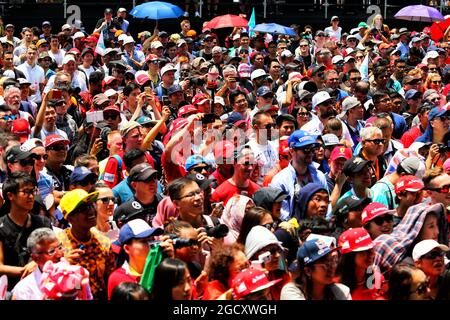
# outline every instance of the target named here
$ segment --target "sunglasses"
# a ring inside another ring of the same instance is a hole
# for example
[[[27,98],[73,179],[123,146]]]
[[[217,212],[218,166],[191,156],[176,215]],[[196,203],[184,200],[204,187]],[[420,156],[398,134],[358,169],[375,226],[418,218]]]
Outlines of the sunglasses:
[[[263,225],[262,226],[269,230],[276,229],[277,227],[277,223],[275,222],[271,223],[267,223]]]
[[[110,113],[108,114],[109,113],[103,115],[105,121],[106,120],[110,120],[108,119],[115,120],[118,118],[119,114],[116,113],[112,114]]]
[[[425,190],[434,191],[440,193],[445,194],[449,193],[450,188],[450,184],[439,188],[428,188]]]
[[[362,79],[361,77],[356,77],[354,78],[350,78],[351,81],[356,81],[354,82],[359,81],[363,80]]]
[[[54,145],[56,146],[51,146],[47,147],[47,150],[60,151],[67,151],[67,146],[65,145]]]
[[[310,115],[306,112],[299,112],[297,115],[297,116],[302,117],[307,117]]]
[[[393,216],[391,215],[383,215],[385,216],[380,216],[373,219],[372,221],[378,226],[382,226],[384,222],[388,222],[389,223],[393,222]]]
[[[318,149],[318,147],[310,147],[306,148],[297,148],[294,150],[301,150],[303,153],[308,154],[314,152],[316,152]]]
[[[270,123],[268,124],[261,129],[264,129],[269,130],[275,127],[276,126],[272,123]]]
[[[443,82],[441,81],[432,81],[433,84],[440,84]]]
[[[37,158],[36,160],[46,160],[48,159],[48,155],[47,154],[41,155],[35,154],[36,159]]]
[[[103,204],[109,204],[111,200],[114,203],[116,203],[116,198],[114,197],[104,197],[102,198],[98,198],[98,200],[102,201]]]
[[[204,171],[202,170],[209,171],[210,167],[208,166],[197,166],[199,167],[195,167],[190,170],[192,170],[198,173],[202,173]]]
[[[431,251],[421,257],[423,259],[428,259],[433,260],[439,257],[444,257],[446,254],[446,252],[439,250],[434,250],[432,251]]]
[[[387,139],[368,139],[365,141],[373,142],[375,144],[384,144],[386,140]]]
[[[16,120],[16,115],[5,115],[1,118],[6,121],[11,121]]]

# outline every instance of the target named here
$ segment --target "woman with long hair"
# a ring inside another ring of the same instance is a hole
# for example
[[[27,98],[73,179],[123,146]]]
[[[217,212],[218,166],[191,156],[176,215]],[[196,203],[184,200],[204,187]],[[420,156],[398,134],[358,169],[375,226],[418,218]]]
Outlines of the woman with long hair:
[[[152,300],[163,301],[188,300],[193,300],[193,290],[192,279],[187,266],[186,263],[178,259],[167,258],[162,261],[155,270],[152,294]]]

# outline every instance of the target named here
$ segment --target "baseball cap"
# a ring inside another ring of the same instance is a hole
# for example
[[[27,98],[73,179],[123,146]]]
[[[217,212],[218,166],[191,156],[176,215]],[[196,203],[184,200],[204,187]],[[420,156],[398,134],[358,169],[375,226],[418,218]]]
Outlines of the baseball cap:
[[[185,177],[193,181],[194,181],[199,185],[200,189],[205,190],[210,186],[213,181],[212,179],[207,179],[203,174],[197,173],[193,173],[188,175]]]
[[[289,154],[288,136],[287,136],[280,137],[278,151],[280,155],[285,155],[285,156]]]
[[[423,240],[418,243],[415,245],[412,253],[412,257],[414,261],[418,260],[423,256],[436,248],[438,248],[445,252],[450,251],[449,247],[443,244],[439,244],[437,241],[430,239],[426,239],[428,240]]]
[[[362,228],[350,228],[341,234],[338,240],[338,246],[341,254],[346,254],[352,252],[359,252],[368,250],[373,248],[375,244],[373,242],[370,235],[366,229]]]
[[[209,99],[208,95],[207,95],[203,93],[198,93],[193,97],[192,102],[192,104],[195,105],[200,105],[205,103],[210,100]]]
[[[346,197],[339,201],[338,202],[333,209],[333,215],[343,217],[341,216],[346,216],[351,211],[362,211],[364,207],[370,203],[372,199],[368,198],[359,198],[354,195],[353,195]]]
[[[84,180],[89,177],[90,177],[96,180],[98,178],[97,175],[87,168],[88,167],[82,166],[78,166],[80,167],[75,167],[70,177],[70,184],[74,184],[77,182],[83,181]]]
[[[121,112],[118,106],[112,104],[103,109],[103,114],[105,114],[105,112],[113,112],[118,113],[120,114]],[[110,89],[106,91],[112,90],[116,93],[118,92],[114,91],[116,90]],[[108,96],[106,93],[105,91],[105,95]]]
[[[206,62],[205,58],[201,57],[196,57],[192,62],[192,66],[194,69],[198,69],[202,63]]]
[[[315,94],[307,90],[301,89],[297,92],[299,100],[302,100],[308,97],[311,97]]]
[[[206,159],[202,156],[198,155],[193,155],[189,157],[188,157],[185,163],[185,170],[188,171],[192,168],[198,165],[199,164],[203,164],[201,163],[207,164],[207,163]]]
[[[36,138],[32,138],[25,141],[21,146],[21,150],[30,152],[33,149],[37,147],[44,146],[44,144],[42,140]]]
[[[110,101],[107,96],[103,93],[99,93],[93,97],[93,104],[96,106],[101,106],[106,103],[110,104]]]
[[[239,39],[240,39],[240,34],[235,34],[232,39],[233,41]]]
[[[293,55],[291,51],[286,49],[287,50],[283,50],[281,54],[281,57],[284,58],[288,57],[292,57]]]
[[[405,95],[405,99],[407,100],[409,99],[413,99],[414,97],[418,97],[422,95],[422,93],[414,89],[409,89],[411,90],[406,91]]]
[[[337,16],[333,16],[330,21],[332,22],[334,20],[339,20],[339,17]]]
[[[446,115],[448,115],[450,112],[446,107],[435,107],[429,112],[428,117],[428,121],[430,121],[436,118],[436,117],[440,117]]]
[[[347,55],[344,59],[344,63],[347,63],[352,60],[355,61],[356,61],[355,57],[351,56],[352,55]]]
[[[118,9],[118,12],[126,12],[128,11],[124,8],[122,7]]]
[[[191,104],[187,104],[189,105],[185,105],[180,108],[179,107],[178,113],[178,117],[182,117],[187,116],[193,114],[195,114],[199,112],[197,107]]]
[[[273,98],[274,94],[273,92],[269,87],[265,86],[261,86],[261,87],[257,89],[256,96],[259,97],[265,96],[270,94]]]
[[[151,49],[156,49],[162,47],[164,47],[162,43],[160,41],[156,40],[155,42],[154,40],[151,44]]]
[[[104,11],[104,13],[111,13],[112,15],[113,11],[111,8],[106,8]]]
[[[167,92],[169,96],[173,94],[178,92],[182,92],[183,90],[181,86],[179,85],[175,84],[171,86],[170,86],[167,91]]]
[[[344,59],[341,55],[337,55],[333,57],[332,60],[332,64],[336,64],[342,61],[343,63]]]
[[[251,69],[250,65],[244,63],[240,63],[242,64],[239,64],[238,69],[239,76],[242,78],[249,78],[251,75]]]
[[[233,155],[235,147],[233,143],[227,140],[222,140],[214,145],[213,154],[216,161],[216,163],[222,164],[226,161],[223,159],[229,159],[233,158]]]
[[[36,43],[36,47],[38,47],[42,45],[43,44],[48,44],[48,43],[45,39],[41,39]]]
[[[64,65],[70,62],[71,61],[75,62],[76,64],[76,61],[74,57],[72,56],[74,55],[65,55],[62,62],[62,65]]]
[[[344,158],[347,160],[351,158],[352,156],[352,152],[350,148],[345,147],[341,146],[336,146],[332,151],[329,159],[332,161],[333,161],[340,158]]]
[[[401,176],[397,183],[395,185],[395,192],[397,195],[402,192],[404,191],[415,192],[422,190],[424,187],[422,180],[412,175],[404,175],[406,176]]]
[[[306,241],[304,243],[298,250],[297,254],[297,258],[298,262],[302,263],[305,265],[309,265],[333,251],[326,243],[325,241],[319,238],[320,239],[314,239]]]
[[[135,41],[132,36],[127,36],[124,40],[123,45],[125,45],[131,43],[135,43]]]
[[[136,128],[141,127],[141,126],[138,122],[134,121],[128,121],[125,126],[121,129],[121,133],[122,137],[124,137],[132,130]]]
[[[157,175],[157,171],[153,169],[151,165],[146,162],[142,163],[134,166],[130,171],[128,178],[130,181],[135,182],[144,181],[144,182],[149,180],[152,176]]]
[[[282,279],[278,279],[270,281],[264,271],[257,268],[248,268],[250,269],[243,270],[232,279],[232,293],[236,301],[252,293],[258,292],[271,287],[281,281]]]
[[[35,154],[27,151],[22,146],[16,145],[7,150],[5,157],[7,163],[11,163],[12,162],[29,158],[35,158],[36,156]]]
[[[176,72],[177,70],[174,65],[170,64],[166,64],[161,70],[161,76],[165,74],[165,73],[169,71],[173,71]]]
[[[72,29],[71,25],[67,24],[65,24],[61,27],[61,31],[63,31],[69,29],[71,30]]]
[[[225,106],[225,102],[223,98],[224,97],[216,96],[214,98],[214,104],[219,104],[223,106]]]
[[[361,103],[357,98],[353,97],[346,97],[342,102],[342,110],[340,114],[338,115],[341,117],[345,116],[346,112],[356,107],[361,105]]]
[[[150,81],[149,75],[148,75],[147,71],[141,70],[140,70],[136,72],[135,76],[135,80],[138,85],[143,86],[146,82]]]
[[[104,81],[104,83],[108,85],[112,83],[113,81],[118,80],[115,77],[111,76],[106,76],[103,81]]]
[[[307,132],[302,130],[295,130],[290,136],[288,140],[289,147],[292,148],[300,148],[311,145],[318,145],[318,142],[316,141],[316,137],[315,135],[311,135]]]
[[[255,79],[262,77],[267,77],[268,75],[264,69],[257,69],[252,72],[250,78],[252,82]]]
[[[11,132],[16,135],[19,136],[20,142],[20,143],[24,143],[27,140],[30,133],[31,132],[29,123],[26,119],[20,118],[22,119],[17,119],[12,122],[11,128]]]
[[[425,170],[424,165],[424,163],[418,158],[414,156],[411,156],[401,161],[399,165],[407,174],[416,176],[421,177],[423,176]]]
[[[149,226],[147,222],[142,219],[133,219],[122,226],[119,233],[119,237],[115,244],[121,246],[128,242],[129,240],[134,239],[144,239],[153,236],[158,236],[163,234],[164,230],[160,228],[153,228]]]
[[[70,141],[57,134],[53,134],[45,137],[44,144],[45,148],[46,148],[54,144],[62,142],[63,143],[66,145],[70,145]]]
[[[8,24],[5,26],[5,30],[9,28],[14,28],[16,27],[12,24]]]
[[[93,204],[97,199],[99,192],[97,191],[89,193],[82,189],[75,189],[64,194],[60,201],[60,206],[63,216],[66,219],[74,211],[82,205]]]
[[[317,30],[315,34],[315,36],[321,35],[325,35],[324,31],[322,30]]]
[[[368,28],[368,26],[366,22],[360,22],[358,25],[358,27],[359,29],[364,28]]]
[[[158,33],[158,37],[165,38],[163,37],[168,37],[169,36],[167,32],[165,31],[161,31]]]
[[[214,46],[212,49],[212,54],[222,53],[222,48],[218,46]]]
[[[149,124],[154,124],[154,125],[158,123],[158,121],[154,120],[151,118],[147,116],[141,116],[135,121],[138,123],[142,125]]]
[[[42,23],[42,28],[44,26],[48,26],[46,25],[51,26],[51,23],[49,21],[45,21]]]
[[[153,54],[148,54],[145,59],[145,61],[146,63],[150,61],[159,61],[160,59],[157,55]]]
[[[396,210],[390,210],[389,208],[382,204],[377,202],[372,202],[366,206],[362,212],[361,217],[362,221],[362,225],[364,225],[373,220],[374,218],[387,214],[393,215],[395,211]]]
[[[325,91],[318,91],[312,98],[312,107],[314,108],[319,105],[327,101],[332,99],[329,93]]]
[[[259,206],[267,209],[271,211],[271,210],[273,203],[279,203],[285,200],[288,196],[284,191],[278,188],[270,187],[264,187],[259,189],[253,194],[252,199],[256,206]]]
[[[237,112],[232,112],[227,119],[227,123],[237,127],[246,122],[245,118],[243,117],[241,113]]]
[[[324,143],[325,147],[333,146],[341,144],[338,137],[334,134],[324,134],[326,135],[322,135],[321,137]]]
[[[352,176],[356,173],[358,173],[365,167],[371,163],[371,162],[364,159],[358,156],[355,156],[350,159],[349,159],[345,162],[343,170],[344,174],[348,176]]]
[[[177,47],[181,47],[182,45],[187,44],[186,40],[182,39],[178,40],[176,44],[177,44]]]

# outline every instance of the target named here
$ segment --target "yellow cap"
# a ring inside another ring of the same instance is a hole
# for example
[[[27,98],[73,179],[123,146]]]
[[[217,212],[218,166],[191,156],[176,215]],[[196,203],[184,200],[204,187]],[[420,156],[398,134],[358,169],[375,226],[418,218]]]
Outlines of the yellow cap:
[[[116,39],[119,35],[120,35],[124,33],[123,30],[117,30],[114,35]]]
[[[190,37],[196,37],[197,34],[195,30],[190,30],[187,32],[187,36]]]
[[[44,39],[40,39],[36,44],[36,47],[38,47],[43,44],[45,43],[49,43]]]
[[[62,198],[60,202],[61,211],[62,211],[64,219],[67,219],[68,215],[80,206],[86,204],[92,203],[96,201],[99,193],[98,191],[89,193],[82,189],[74,189],[74,190],[67,192]]]

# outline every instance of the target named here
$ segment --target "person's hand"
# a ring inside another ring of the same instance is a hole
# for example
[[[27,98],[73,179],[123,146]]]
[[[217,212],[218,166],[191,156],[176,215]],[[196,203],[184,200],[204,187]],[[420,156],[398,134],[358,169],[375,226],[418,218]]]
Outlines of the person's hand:
[[[439,148],[438,144],[432,144],[432,145],[429,150],[429,158],[434,159],[439,153]]]
[[[120,92],[118,95],[118,99],[117,101],[118,103],[122,103],[124,100],[124,96],[123,92]]]
[[[182,81],[181,80],[180,85],[183,91],[186,91],[188,88],[190,84],[190,80],[188,79],[186,79]]]
[[[345,182],[347,179],[346,175],[341,171],[339,171],[336,176],[336,184],[339,184],[337,185],[342,186]]]
[[[161,117],[164,121],[164,122],[168,119],[171,114],[171,113],[170,109],[166,106],[164,106],[161,113]]]
[[[224,246],[224,241],[222,237],[222,239],[212,238],[212,241],[210,245],[212,253],[216,251]]]
[[[146,100],[146,94],[147,93],[143,92],[139,94],[137,98],[138,104],[138,106],[142,107],[144,104]]]
[[[213,208],[211,213],[210,215],[214,217],[221,218],[224,209],[223,202],[219,202],[214,204],[213,203]]]
[[[38,266],[36,262],[34,261],[32,261],[30,262],[24,266],[23,265],[23,269],[21,279],[25,278],[27,276],[33,272],[35,271],[35,270]]]
[[[194,281],[196,286],[197,292],[199,296],[202,296],[208,284],[208,273],[204,271],[202,271],[200,275]]]
[[[161,241],[160,245],[163,250],[163,252],[166,256],[170,258],[174,258],[175,252],[173,244],[173,240],[168,236],[167,235],[159,237]]]
[[[198,228],[196,229],[198,233],[197,239],[198,241],[201,245],[202,246],[206,244],[209,245],[211,245],[213,240],[212,241],[212,237],[208,237],[204,228]]]
[[[103,142],[101,138],[97,138],[94,142],[91,149],[90,154],[95,156],[102,150],[103,146]]]
[[[82,255],[86,252],[82,249],[78,248],[77,249],[73,249],[64,255],[64,258],[71,264],[75,265],[81,262],[81,255]]]

